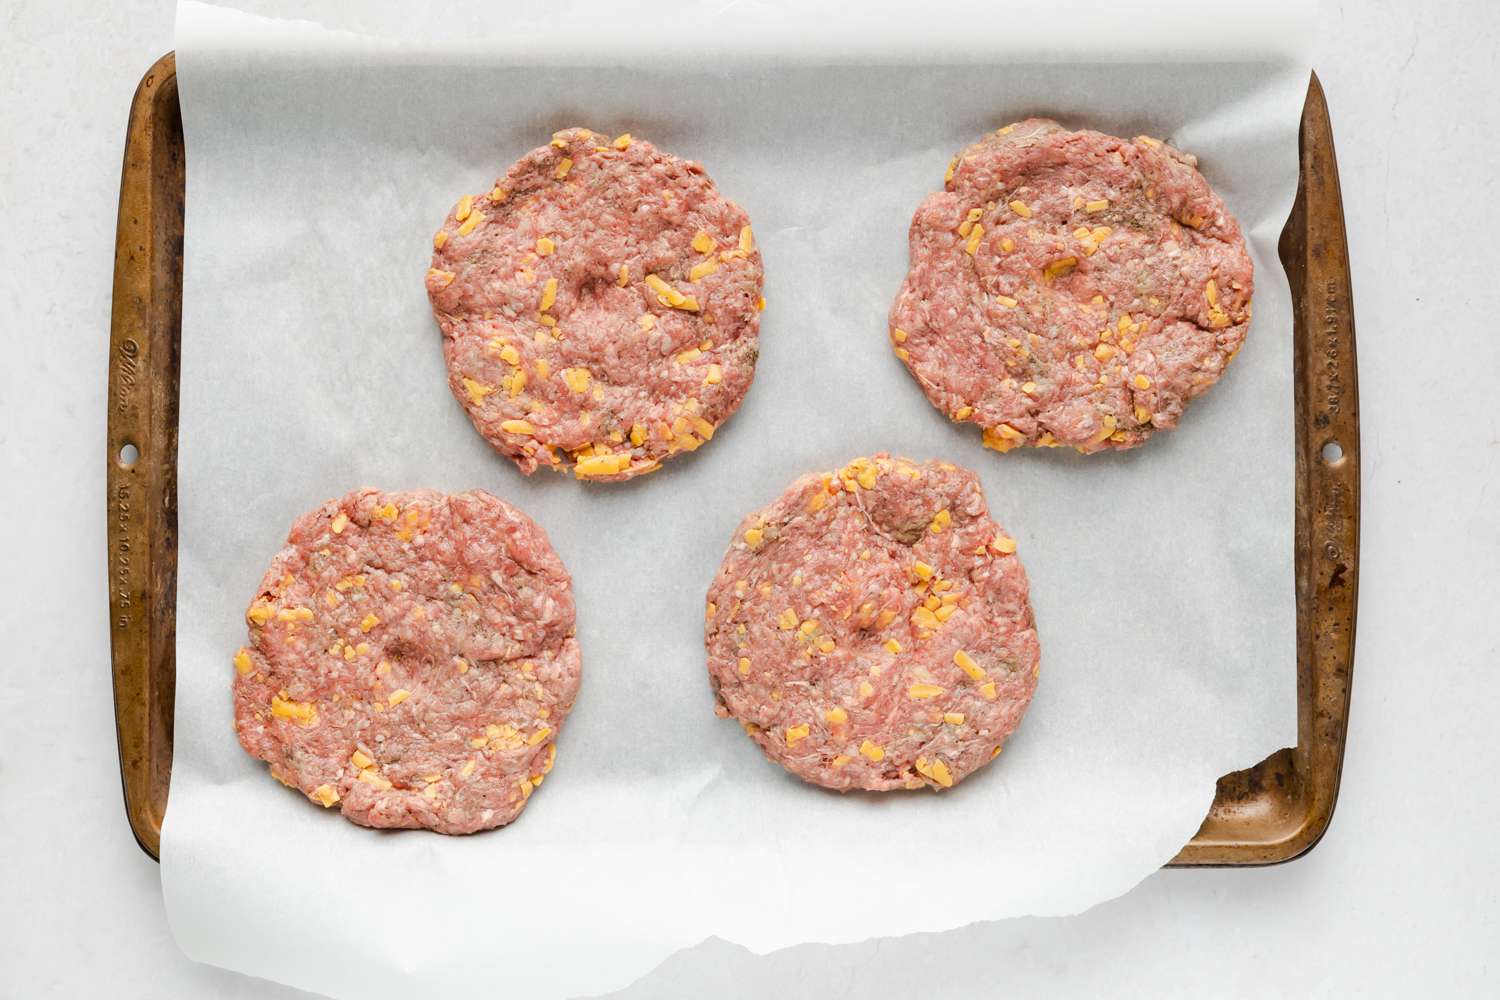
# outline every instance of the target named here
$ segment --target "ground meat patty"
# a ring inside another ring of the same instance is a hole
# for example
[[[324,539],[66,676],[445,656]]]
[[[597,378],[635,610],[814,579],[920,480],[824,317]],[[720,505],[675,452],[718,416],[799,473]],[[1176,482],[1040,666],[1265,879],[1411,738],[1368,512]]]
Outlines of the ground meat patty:
[[[1025,711],[1037,682],[1040,652],[1023,568],[1014,543],[990,518],[977,476],[943,461],[920,464],[883,454],[855,460],[839,471],[801,477],[779,500],[744,519],[709,591],[706,609],[708,667],[720,714],[735,716],[767,756],[804,780],[833,789],[948,788],[996,756]]]
[[[529,475],[539,464],[595,480],[621,480],[656,470],[664,458],[700,447],[737,408],[753,380],[764,274],[746,213],[719,194],[698,163],[678,159],[626,134],[614,140],[583,129],[568,129],[520,160],[485,193],[462,197],[434,239],[435,251],[425,284],[443,336],[451,389],[485,438]]]
[[[581,666],[570,577],[540,528],[524,514],[488,493],[386,493],[365,489],[327,503],[297,520],[247,613],[251,641],[234,655],[236,726],[244,749],[269,763],[272,775],[326,807],[339,805],[345,818],[362,825],[470,833],[514,821],[553,763],[556,741],[579,687]]]
[[[1250,320],[1254,270],[1237,223],[1198,172],[1194,158],[1145,135],[1130,141],[1091,131],[1069,132],[1050,120],[1032,119],[1000,129],[959,153],[950,166],[944,191],[930,195],[917,210],[910,228],[910,270],[890,312],[890,333],[895,349],[932,403],[955,420],[981,425],[986,445],[1003,452],[1019,445],[1071,446],[1083,452],[1139,446],[1154,430],[1175,427],[1186,403],[1213,384],[1241,346]]]

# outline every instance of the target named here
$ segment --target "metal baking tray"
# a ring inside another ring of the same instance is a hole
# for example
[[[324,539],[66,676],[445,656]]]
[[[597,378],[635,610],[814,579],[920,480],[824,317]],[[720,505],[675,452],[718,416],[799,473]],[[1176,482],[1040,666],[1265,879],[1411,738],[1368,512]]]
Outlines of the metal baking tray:
[[[1298,658],[1295,676],[1298,704],[1298,743],[1219,780],[1213,805],[1196,836],[1169,863],[1174,866],[1246,866],[1285,862],[1313,848],[1329,825],[1338,793],[1348,715],[1357,597],[1359,529],[1359,424],[1354,322],[1344,222],[1329,114],[1318,78],[1313,74],[1301,118],[1299,191],[1278,245],[1294,301],[1296,458],[1295,559]],[[130,109],[119,204],[110,344],[107,434],[107,523],[113,680],[120,762],[127,817],[141,849],[157,859],[172,773],[175,680],[176,472],[186,157],[173,53],[156,61],[141,81]]]

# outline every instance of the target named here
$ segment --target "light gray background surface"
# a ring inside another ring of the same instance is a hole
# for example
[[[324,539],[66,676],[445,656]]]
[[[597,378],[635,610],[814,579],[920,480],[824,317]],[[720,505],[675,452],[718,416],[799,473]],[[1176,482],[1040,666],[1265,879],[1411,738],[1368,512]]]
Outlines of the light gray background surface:
[[[1333,111],[1354,262],[1364,410],[1364,563],[1353,720],[1343,794],[1331,833],[1308,858],[1272,870],[1160,872],[1127,896],[1076,918],[984,924],[954,933],[838,948],[807,946],[763,957],[714,943],[680,955],[618,997],[965,997],[1023,995],[1480,995],[1493,991],[1500,866],[1490,844],[1500,813],[1495,788],[1498,648],[1488,622],[1500,573],[1500,416],[1492,402],[1500,361],[1496,159],[1500,112],[1492,101],[1500,13],[1479,0],[1441,5],[1327,5],[1315,59]],[[123,0],[118,4],[18,2],[0,11],[0,322],[8,357],[0,367],[0,508],[7,540],[0,566],[0,922],[0,996],[291,997],[295,991],[187,962],[175,948],[163,916],[157,870],[135,847],[121,812],[109,690],[103,554],[104,363],[119,166],[129,97],[146,66],[173,43],[170,0]]]

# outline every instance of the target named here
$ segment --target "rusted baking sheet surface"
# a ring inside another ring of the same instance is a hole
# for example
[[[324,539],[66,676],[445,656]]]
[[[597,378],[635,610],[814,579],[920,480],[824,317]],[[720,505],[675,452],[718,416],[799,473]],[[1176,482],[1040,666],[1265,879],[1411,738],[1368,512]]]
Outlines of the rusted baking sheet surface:
[[[1247,769],[1223,777],[1203,827],[1171,863],[1180,866],[1260,865],[1288,860],[1313,847],[1329,824],[1338,790],[1349,701],[1358,577],[1359,477],[1358,403],[1353,315],[1343,218],[1328,110],[1315,75],[1309,89],[1301,126],[1301,175],[1296,202],[1279,247],[1294,298],[1296,409],[1296,546],[1298,743]],[[185,157],[173,53],[151,66],[136,92],[130,114],[121,187],[110,347],[108,428],[108,573],[116,718],[127,816],[141,848],[156,859],[170,782],[175,681],[176,465]]]

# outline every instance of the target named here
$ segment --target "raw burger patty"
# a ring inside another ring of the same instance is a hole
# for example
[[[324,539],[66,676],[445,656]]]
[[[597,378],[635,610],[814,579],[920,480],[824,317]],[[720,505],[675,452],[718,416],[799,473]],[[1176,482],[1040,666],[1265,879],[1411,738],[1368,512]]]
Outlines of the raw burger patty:
[[[486,192],[462,198],[434,238],[435,252],[425,283],[443,338],[451,388],[484,438],[528,475],[540,464],[596,480],[621,480],[656,470],[663,459],[699,447],[737,409],[752,381],[756,360],[763,273],[747,215],[718,192],[699,164],[676,158],[625,134],[614,141],[584,129],[568,129],[519,161]]]
[[[581,669],[570,577],[540,528],[520,511],[482,491],[448,495],[430,491],[386,493],[365,489],[327,503],[297,520],[247,613],[251,641],[234,656],[236,726],[244,749],[269,763],[272,775],[326,807],[339,805],[346,820],[371,827],[424,828],[457,835],[497,827],[514,820],[552,765],[557,738],[578,690]]]
[[[944,191],[930,195],[917,210],[910,228],[910,270],[890,312],[890,333],[897,352],[932,403],[953,419],[981,425],[986,445],[1003,452],[1019,445],[1070,446],[1084,452],[1139,446],[1154,430],[1175,427],[1187,402],[1212,386],[1241,346],[1250,320],[1253,268],[1237,223],[1197,170],[1195,158],[1146,136],[1130,141],[1091,131],[1070,132],[1048,119],[1031,119],[1001,129],[961,152],[951,164]]]
[[[1026,710],[1037,681],[1040,651],[1028,595],[1027,578],[1011,539],[990,519],[977,476],[943,461],[920,464],[883,454],[855,460],[839,471],[800,477],[776,503],[744,519],[709,591],[706,609],[708,665],[720,715],[734,715],[767,756],[806,781],[834,789],[948,788],[996,756]]]

